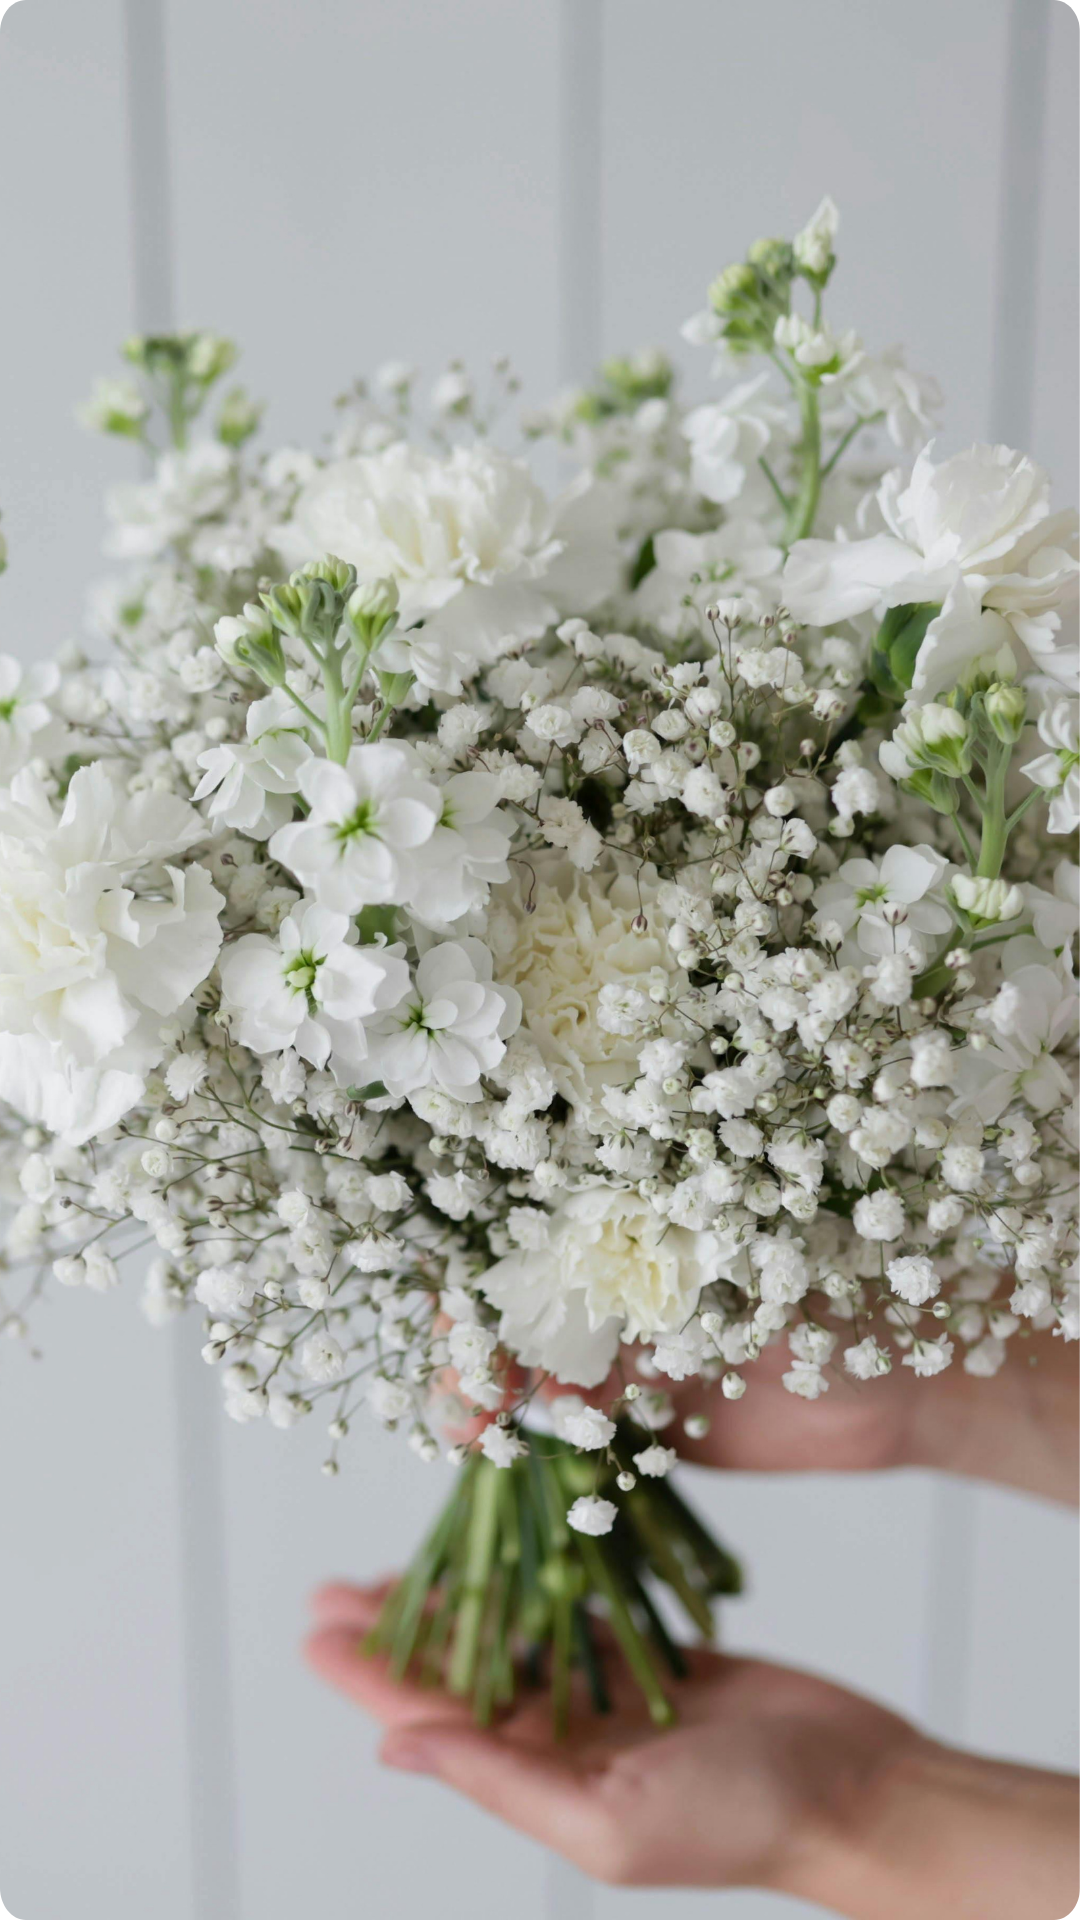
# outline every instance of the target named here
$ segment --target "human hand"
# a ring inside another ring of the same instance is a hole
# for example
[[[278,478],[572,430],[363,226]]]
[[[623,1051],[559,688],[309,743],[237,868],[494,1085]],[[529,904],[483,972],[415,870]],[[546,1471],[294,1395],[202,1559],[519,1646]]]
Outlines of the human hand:
[[[745,1371],[746,1391],[741,1400],[726,1401],[718,1386],[695,1377],[681,1384],[657,1382],[671,1393],[678,1416],[660,1437],[697,1464],[742,1471],[860,1471],[917,1465],[970,1475],[1075,1504],[1077,1495],[1078,1352],[1076,1345],[1043,1334],[1030,1339],[1015,1338],[1005,1366],[990,1380],[965,1374],[959,1356],[945,1373],[925,1381],[903,1366],[869,1382],[854,1382],[838,1367],[830,1368],[830,1391],[811,1403],[787,1392],[781,1381],[791,1362],[785,1338],[776,1339]],[[584,1396],[593,1404],[608,1404],[623,1391],[623,1378],[613,1374],[603,1387]],[[685,1432],[684,1421],[694,1413],[708,1416],[708,1431],[695,1439]],[[548,1382],[546,1396],[568,1391]]]
[[[383,1723],[381,1756],[388,1765],[436,1777],[602,1881],[631,1885],[767,1888],[818,1901],[853,1920],[938,1920],[1060,1920],[1074,1897],[1075,1812],[1072,1785],[1062,1777],[983,1761],[936,1746],[895,1714],[823,1679],[765,1662],[689,1650],[690,1677],[677,1688],[678,1724],[661,1732],[653,1726],[633,1683],[611,1662],[612,1713],[576,1715],[566,1741],[554,1741],[547,1696],[526,1694],[495,1729],[477,1729],[465,1702],[410,1681],[391,1681],[384,1657],[363,1654],[360,1639],[373,1623],[386,1591],[338,1585],[318,1593],[307,1655],[317,1673]]]

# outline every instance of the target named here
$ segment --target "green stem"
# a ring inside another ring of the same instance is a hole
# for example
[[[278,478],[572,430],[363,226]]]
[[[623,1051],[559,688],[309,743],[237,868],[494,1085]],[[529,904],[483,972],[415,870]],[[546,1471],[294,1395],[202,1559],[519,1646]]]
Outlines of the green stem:
[[[1035,805],[1037,801],[1046,797],[1045,790],[1039,787],[1035,787],[1009,816],[1005,824],[1006,837],[1008,837],[1030,809]]]
[[[188,421],[183,378],[178,374],[174,374],[170,380],[167,412],[170,435],[173,447],[181,451],[186,449],[188,438]]]
[[[472,1687],[475,1674],[487,1591],[496,1549],[499,1505],[498,1469],[484,1461],[476,1470],[461,1599],[447,1681],[450,1692],[466,1695]]]
[[[868,416],[860,416],[842,436],[821,469],[821,476],[823,480],[829,476],[853,439],[862,428],[875,424],[883,418],[882,409]]]
[[[1009,749],[1003,748],[994,754],[986,768],[986,787],[983,811],[979,861],[975,876],[995,879],[1000,875],[1008,834],[1008,827],[1005,810],[1005,784],[1011,755]]]
[[[589,1537],[581,1536],[580,1551],[592,1586],[607,1599],[612,1630],[645,1697],[651,1717],[656,1725],[670,1725],[676,1716],[664,1692],[647,1647],[634,1621],[619,1582],[603,1550]]]
[[[353,743],[352,730],[351,704],[346,698],[338,663],[331,643],[322,659],[323,677],[327,702],[327,717],[325,731],[327,757],[340,764],[345,764]]]
[[[817,387],[805,380],[799,380],[798,387],[801,430],[800,450],[801,460],[801,474],[797,493],[789,509],[785,543],[789,548],[812,531],[820,494],[821,480],[821,432]]]
[[[785,515],[791,510],[791,500],[780,484],[770,464],[763,456],[759,456],[759,465],[771,487]]]

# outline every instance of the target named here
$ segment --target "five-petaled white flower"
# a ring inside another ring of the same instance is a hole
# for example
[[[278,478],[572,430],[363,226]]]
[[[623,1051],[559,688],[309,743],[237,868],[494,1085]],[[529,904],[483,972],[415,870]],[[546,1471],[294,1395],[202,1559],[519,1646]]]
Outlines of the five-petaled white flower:
[[[269,843],[270,855],[298,877],[320,904],[348,914],[378,904],[408,905],[421,895],[434,863],[416,856],[431,840],[442,816],[443,803],[437,788],[427,779],[413,747],[401,742],[382,741],[353,747],[344,766],[314,756],[299,769],[298,787],[309,807],[308,818],[280,827]]]
[[[957,1084],[961,1090],[949,1110],[955,1114],[974,1108],[985,1123],[993,1123],[1018,1096],[1039,1114],[1067,1104],[1075,1092],[1074,1081],[1065,1063],[1055,1057],[1055,1050],[1074,1032],[1077,1019],[1076,983],[1065,960],[1053,968],[1038,964],[1024,965],[1010,973],[987,1009],[988,1023],[996,1040],[981,1051],[962,1049],[958,1056]]]
[[[948,861],[925,844],[910,848],[897,842],[879,860],[857,859],[843,863],[835,877],[821,884],[812,895],[820,923],[833,922],[846,934],[854,933],[859,950],[877,956],[906,951],[917,934],[945,934],[953,923],[947,907],[930,897],[946,872]]]
[[[41,737],[51,728],[59,735],[62,727],[47,703],[60,685],[60,671],[55,663],[47,661],[26,667],[12,656],[0,654],[0,781],[8,782],[24,766],[33,753],[39,753],[46,743]]]
[[[222,742],[198,755],[198,764],[206,770],[192,798],[197,802],[209,797],[208,816],[217,825],[230,826],[254,838],[267,838],[292,818],[300,768],[312,756],[300,712],[284,690],[276,687],[264,698],[249,705],[245,722],[246,742]]]
[[[1080,710],[1076,701],[1061,699],[1045,706],[1038,719],[1038,733],[1048,751],[1023,765],[1021,772],[1033,783],[1045,789],[1050,796],[1048,823],[1050,832],[1057,834],[1072,833],[1080,823]]]
[[[521,1002],[515,989],[493,984],[491,955],[478,939],[467,938],[430,947],[417,964],[413,987],[394,1010],[373,1023],[370,1066],[394,1097],[407,1096],[432,1086],[459,1100],[472,1103],[481,1097],[480,1077],[495,1067],[506,1051],[506,1041],[520,1024]]]
[[[511,819],[499,806],[500,788],[495,776],[479,770],[454,774],[438,789],[441,802],[439,821],[423,849],[424,880],[411,899],[412,918],[433,930],[445,930],[466,913],[486,903],[491,886],[509,879],[508,856],[514,831]]]
[[[283,922],[276,940],[260,934],[245,935],[226,950],[219,965],[225,1010],[235,1014],[238,1041],[259,1055],[292,1049],[316,1068],[330,1067],[341,1084],[353,1078],[364,1067],[369,1049],[365,1021],[399,1003],[410,986],[410,973],[401,948],[356,944],[356,933],[347,916],[312,904],[301,904]]]

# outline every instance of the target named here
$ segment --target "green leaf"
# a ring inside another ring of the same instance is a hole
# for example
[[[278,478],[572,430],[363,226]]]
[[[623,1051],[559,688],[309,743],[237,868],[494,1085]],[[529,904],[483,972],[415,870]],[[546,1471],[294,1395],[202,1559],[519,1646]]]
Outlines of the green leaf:
[[[376,1098],[386,1097],[387,1091],[385,1086],[381,1081],[377,1080],[362,1087],[350,1086],[346,1089],[347,1098],[353,1101],[363,1103]]]
[[[653,535],[649,535],[643,542],[633,563],[629,582],[631,589],[636,588],[657,565]]]
[[[916,659],[928,627],[941,611],[940,603],[916,603],[909,605],[890,608],[883,618],[876,637],[874,658],[871,668],[871,676],[880,687],[882,682],[874,672],[874,663],[882,659],[895,685],[906,692],[912,684]]]

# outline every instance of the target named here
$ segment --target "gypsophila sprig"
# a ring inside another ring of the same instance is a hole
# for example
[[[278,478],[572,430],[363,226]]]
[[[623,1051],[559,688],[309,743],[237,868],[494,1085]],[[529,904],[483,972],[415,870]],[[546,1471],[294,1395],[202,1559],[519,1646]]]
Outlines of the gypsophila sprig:
[[[1076,586],[1075,516],[1050,511],[1048,478],[1026,455],[983,445],[943,460],[927,442],[940,399],[934,385],[830,318],[839,216],[828,199],[797,236],[758,242],[718,275],[686,335],[715,349],[722,391],[688,410],[663,354],[619,358],[504,445],[518,382],[500,361],[487,388],[456,362],[435,382],[426,419],[413,369],[394,362],[346,397],[330,456],[258,447],[259,408],[238,388],[210,404],[236,350],[207,333],[129,341],[127,377],[100,383],[82,417],[156,451],[152,475],[111,495],[109,548],[124,570],[94,592],[90,618],[106,664],[77,649],[33,669],[0,658],[0,1065],[7,1213],[1,1321],[20,1336],[44,1287],[111,1287],[126,1254],[152,1246],[143,1307],[155,1324],[190,1310],[233,1419],[324,1423],[334,1472],[366,1419],[400,1431],[422,1460],[439,1458],[448,1406],[484,1416],[449,1510],[380,1628],[400,1670],[417,1652],[433,1583],[454,1615],[449,1680],[487,1712],[510,1684],[513,1634],[553,1644],[557,1719],[573,1646],[601,1692],[582,1595],[600,1594],[657,1719],[669,1711],[644,1641],[665,1642],[639,1581],[683,1566],[679,1595],[699,1627],[737,1573],[668,1486],[669,1383],[700,1375],[737,1403],[767,1345],[786,1348],[785,1389],[812,1402],[843,1378],[869,1394],[893,1367],[987,1376],[1046,1336],[1077,1337],[1076,1116],[1077,705],[1063,623]],[[578,462],[575,478],[551,499],[526,456],[547,435]],[[569,1390],[542,1419],[537,1394],[549,1380]],[[614,1368],[622,1388],[591,1404]]]

